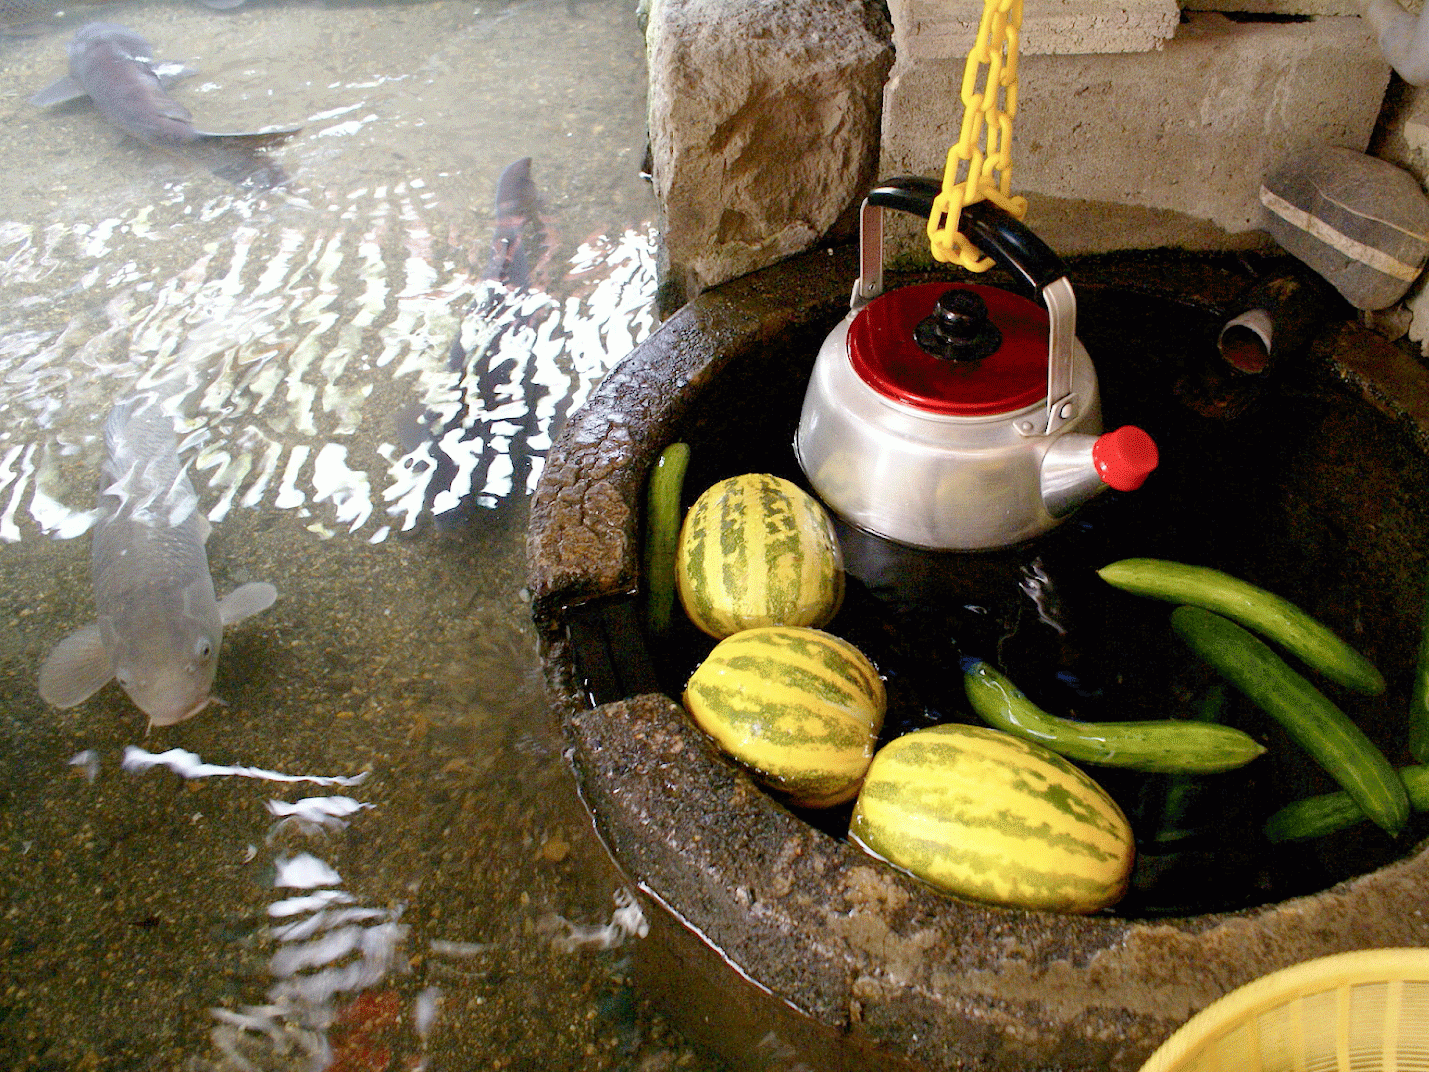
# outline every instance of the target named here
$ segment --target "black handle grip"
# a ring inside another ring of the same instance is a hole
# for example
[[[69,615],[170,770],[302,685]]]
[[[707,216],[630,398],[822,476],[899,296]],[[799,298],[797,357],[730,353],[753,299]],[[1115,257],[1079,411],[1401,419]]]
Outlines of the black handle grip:
[[[1067,274],[1065,266],[1057,254],[1019,220],[991,201],[984,200],[965,207],[960,215],[960,229],[978,247],[1004,268],[1012,272],[1037,296],[1043,287]],[[900,210],[926,219],[931,216],[935,200],[942,190],[941,180],[918,176],[906,176],[886,180],[868,194],[868,202],[879,207]]]

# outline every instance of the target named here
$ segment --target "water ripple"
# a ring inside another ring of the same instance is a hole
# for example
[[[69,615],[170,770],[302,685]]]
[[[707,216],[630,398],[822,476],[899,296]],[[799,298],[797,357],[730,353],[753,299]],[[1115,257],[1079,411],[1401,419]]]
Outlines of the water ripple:
[[[197,207],[198,217],[232,221],[229,231],[176,270],[163,269],[149,248],[192,209],[178,198],[82,228],[0,222],[0,281],[12,306],[24,311],[68,277],[68,291],[108,293],[104,302],[59,324],[22,314],[22,329],[0,340],[0,541],[17,542],[28,531],[72,539],[93,523],[91,473],[97,468],[99,425],[111,400],[160,383],[179,396],[181,455],[197,477],[210,521],[219,522],[236,507],[291,510],[318,536],[360,532],[374,543],[453,509],[493,508],[533,490],[555,430],[609,368],[653,329],[654,239],[648,228],[588,240],[541,288],[517,289],[481,277],[482,241],[453,228],[421,180],[325,196],[326,209],[287,205],[271,220],[254,220],[252,204],[225,194]]]

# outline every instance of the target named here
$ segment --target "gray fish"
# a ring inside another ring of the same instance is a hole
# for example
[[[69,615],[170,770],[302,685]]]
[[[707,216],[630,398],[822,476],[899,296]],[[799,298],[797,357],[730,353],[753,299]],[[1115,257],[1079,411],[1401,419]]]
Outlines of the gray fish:
[[[216,599],[204,546],[211,527],[198,508],[198,498],[178,458],[173,423],[156,394],[139,394],[114,406],[104,429],[107,456],[102,469],[98,520],[92,542],[92,580],[98,620],[59,642],[40,669],[39,690],[45,701],[63,709],[83,702],[113,678],[148,716],[152,726],[172,725],[195,715],[208,704],[224,628],[272,606],[277,594],[271,583],[242,584],[221,601]]]
[[[30,98],[33,105],[49,107],[88,96],[108,122],[146,144],[196,157],[214,172],[241,184],[269,188],[287,180],[279,168],[257,151],[293,136],[301,127],[276,128],[254,132],[217,133],[195,129],[190,112],[166,93],[166,86],[195,72],[178,64],[156,64],[150,44],[138,34],[119,25],[97,22],[82,26],[68,46],[69,73]]]

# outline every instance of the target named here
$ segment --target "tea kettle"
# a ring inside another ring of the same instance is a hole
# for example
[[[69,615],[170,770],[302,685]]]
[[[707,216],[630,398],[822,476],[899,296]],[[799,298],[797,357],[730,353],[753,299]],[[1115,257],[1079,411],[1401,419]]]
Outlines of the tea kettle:
[[[1096,374],[1087,352],[1075,337],[1076,299],[1060,258],[1017,219],[988,200],[963,208],[959,225],[980,249],[1030,287],[1040,303],[988,285],[942,282],[913,285],[883,293],[883,211],[892,208],[928,217],[941,185],[934,179],[911,177],[890,180],[871,191],[862,206],[859,270],[848,315],[821,345],[805,398],[793,448],[814,491],[846,522],[901,544],[937,550],[982,550],[1009,546],[1048,531],[1089,498],[1108,487],[1126,491],[1138,489],[1159,461],[1155,444],[1146,432],[1129,424],[1103,435]]]

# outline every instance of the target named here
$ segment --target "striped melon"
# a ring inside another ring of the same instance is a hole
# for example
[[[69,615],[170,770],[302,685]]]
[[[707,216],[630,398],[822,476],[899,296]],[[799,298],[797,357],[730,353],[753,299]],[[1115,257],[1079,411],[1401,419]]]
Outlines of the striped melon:
[[[811,628],[774,626],[742,631],[720,642],[689,679],[683,701],[692,718],[715,742],[765,784],[799,807],[826,807],[853,798],[872,758],[886,703],[884,687],[874,667],[858,649],[836,637]]]
[[[814,498],[787,480],[766,474],[746,474],[718,482],[703,493],[687,513],[679,538],[676,574],[680,600],[691,620],[705,633],[720,639],[742,630],[767,625],[824,626],[833,618],[843,600],[844,584],[842,557],[830,517]]]
[[[1126,890],[1134,854],[1133,837],[1123,812],[1098,784],[1073,765],[1043,747],[990,728],[942,724],[910,733],[881,748],[870,766],[850,823],[850,837],[868,852],[945,891],[977,900],[1017,907],[1086,913],[1114,904]]]

